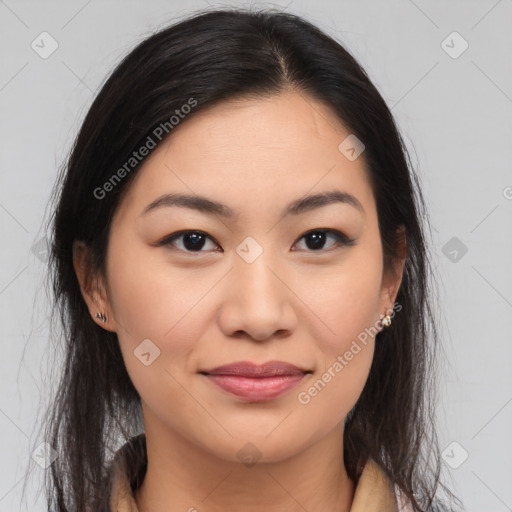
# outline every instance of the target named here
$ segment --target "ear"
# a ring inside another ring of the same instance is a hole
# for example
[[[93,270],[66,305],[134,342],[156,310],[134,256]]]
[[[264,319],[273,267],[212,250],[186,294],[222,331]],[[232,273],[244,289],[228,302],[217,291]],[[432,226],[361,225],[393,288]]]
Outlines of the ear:
[[[381,318],[386,315],[392,316],[394,312],[393,306],[401,284],[404,270],[407,253],[407,247],[405,229],[403,226],[399,228],[397,239],[398,239],[397,258],[393,267],[384,272],[381,286],[379,318]]]
[[[73,243],[73,266],[79,282],[82,295],[88,307],[91,316],[95,322],[103,328],[116,333],[116,324],[114,319],[113,312],[108,297],[105,284],[100,276],[94,273],[90,263],[89,254],[89,249],[83,241],[75,240]],[[106,323],[96,317],[97,312],[107,317]]]

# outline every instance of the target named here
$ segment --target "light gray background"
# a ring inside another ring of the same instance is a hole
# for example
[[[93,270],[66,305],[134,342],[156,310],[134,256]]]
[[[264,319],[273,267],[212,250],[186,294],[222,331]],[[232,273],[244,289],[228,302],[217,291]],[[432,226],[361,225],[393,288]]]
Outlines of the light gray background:
[[[512,143],[512,0],[452,1],[401,0],[385,1],[288,1],[253,5],[285,7],[289,11],[306,17],[346,45],[364,67],[394,112],[422,179],[434,229],[433,248],[435,265],[442,281],[439,308],[444,317],[441,329],[448,364],[441,391],[439,435],[442,448],[448,447],[443,465],[447,481],[471,512],[512,511],[512,271]],[[118,59],[151,31],[209,4],[203,1],[183,3],[176,1],[26,1],[0,0],[1,65],[0,70],[0,163],[1,167],[0,214],[1,229],[0,312],[2,394],[0,398],[0,511],[45,510],[43,497],[34,494],[45,469],[32,464],[33,485],[28,488],[26,501],[19,505],[24,476],[33,446],[40,442],[34,427],[40,403],[49,396],[44,380],[48,319],[47,300],[43,291],[44,245],[31,249],[44,236],[42,221],[54,179],[95,92]],[[45,30],[58,42],[58,49],[45,60],[30,47]],[[452,57],[464,47],[454,30],[470,45],[457,59]],[[462,460],[465,450],[470,456],[457,468],[452,468]],[[213,7],[233,4],[210,2]]]

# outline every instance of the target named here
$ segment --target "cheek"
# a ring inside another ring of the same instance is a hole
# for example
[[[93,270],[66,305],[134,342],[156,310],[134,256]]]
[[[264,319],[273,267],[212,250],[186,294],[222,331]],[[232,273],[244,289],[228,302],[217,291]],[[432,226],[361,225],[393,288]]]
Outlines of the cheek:
[[[352,340],[358,339],[363,342],[367,331],[375,332],[376,322],[379,317],[380,292],[382,273],[382,257],[380,245],[361,244],[349,253],[338,265],[315,271],[314,278],[315,287],[311,287],[311,279],[306,282],[301,277],[297,284],[311,312],[310,320],[306,323],[306,327],[312,330],[311,335],[316,339],[323,353],[332,358],[334,353],[339,354],[349,349]]]
[[[373,358],[375,342],[371,332],[361,328],[362,322],[365,318],[361,315],[360,318],[352,318],[340,326],[337,336],[323,337],[322,342],[322,353],[319,358],[316,370],[298,391],[296,398],[299,407],[303,407],[307,418],[317,419],[322,418],[322,430],[326,433],[335,425],[343,421],[346,416],[356,403],[361,394],[369,374]]]
[[[304,419],[303,428],[315,428],[320,430],[320,435],[326,434],[337,425],[342,423],[361,395],[369,373],[373,356],[374,342],[369,342],[365,344],[357,342],[349,345],[348,349],[344,351],[334,352],[330,357],[326,357],[323,367],[311,377],[297,393],[296,399]]]
[[[317,371],[301,388],[297,396],[297,402],[307,409],[311,417],[323,417],[330,426],[342,420],[354,406],[362,391],[369,373],[374,353],[374,337],[377,332],[376,321],[379,317],[380,287],[382,268],[379,246],[356,252],[334,271],[326,272],[324,276],[316,275],[316,293],[308,293],[308,305],[313,313],[307,323],[310,337],[316,340],[317,347],[320,351]]]
[[[119,244],[113,239],[108,264],[109,285],[120,347],[128,374],[143,401],[162,418],[174,411],[184,411],[190,404],[190,398],[180,384],[183,375],[190,363],[190,356],[200,336],[201,323],[199,317],[201,313],[201,297],[214,283],[207,279],[191,279],[183,272],[175,271],[164,261],[151,261],[151,251],[146,248],[139,249]]]
[[[130,373],[140,370],[140,361],[136,358],[140,345],[144,342],[158,354],[160,365],[165,360],[165,366],[186,365],[186,358],[199,336],[200,324],[197,317],[201,308],[197,306],[206,290],[212,286],[209,279],[191,279],[186,272],[173,270],[164,258],[152,258],[152,254],[158,250],[145,247],[138,247],[134,244],[122,244],[120,240],[113,238],[110,245],[108,262],[109,290],[117,328],[117,333],[127,368]],[[151,343],[143,341],[150,339]]]

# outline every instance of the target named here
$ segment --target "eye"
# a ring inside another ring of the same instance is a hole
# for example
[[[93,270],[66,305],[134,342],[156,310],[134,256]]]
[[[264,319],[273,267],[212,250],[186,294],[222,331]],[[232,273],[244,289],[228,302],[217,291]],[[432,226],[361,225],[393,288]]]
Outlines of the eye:
[[[167,237],[158,243],[159,246],[164,245],[176,245],[182,247],[176,247],[180,250],[186,252],[206,252],[200,250],[207,245],[207,240],[214,241],[211,237],[202,231],[191,230],[185,231],[177,232]],[[181,243],[175,244],[175,241],[181,240]],[[218,248],[219,246],[215,241],[214,243]],[[219,252],[223,252],[221,248]]]
[[[208,241],[214,245],[209,249],[214,251],[223,252],[219,245],[207,234],[201,231],[195,230],[188,230],[174,233],[159,242],[158,246],[171,245],[184,252],[206,252],[208,249]],[[349,246],[354,245],[355,239],[351,239],[341,232],[333,229],[315,229],[307,232],[300,237],[299,241],[303,239],[306,241],[306,248],[314,252],[329,250],[333,250],[332,247]],[[323,247],[329,238],[334,239],[334,243],[330,244],[331,249]],[[202,250],[206,245],[206,251]]]
[[[351,239],[341,232],[337,230],[329,229],[313,229],[301,236],[300,240],[305,239],[307,248],[315,252],[321,251],[332,250],[332,247],[336,248],[342,246],[350,246],[354,245],[355,239]],[[326,249],[323,247],[329,237],[333,238],[336,241],[330,245],[331,249]]]

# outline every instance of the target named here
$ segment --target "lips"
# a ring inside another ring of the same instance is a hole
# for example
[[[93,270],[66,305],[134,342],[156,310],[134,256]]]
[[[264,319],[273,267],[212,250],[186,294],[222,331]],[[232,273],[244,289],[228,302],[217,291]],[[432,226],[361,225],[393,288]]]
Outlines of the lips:
[[[241,361],[199,372],[221,389],[246,401],[254,401],[258,402],[272,400],[286,393],[303,379],[305,375],[312,372],[288,363],[277,361],[271,361],[261,365],[246,361]]]
[[[241,362],[237,362],[217,367],[203,372],[209,375],[228,375],[244,377],[258,378],[288,375],[300,375],[305,373],[308,371],[291,364],[279,361],[271,361],[261,365],[250,362],[243,361]]]

